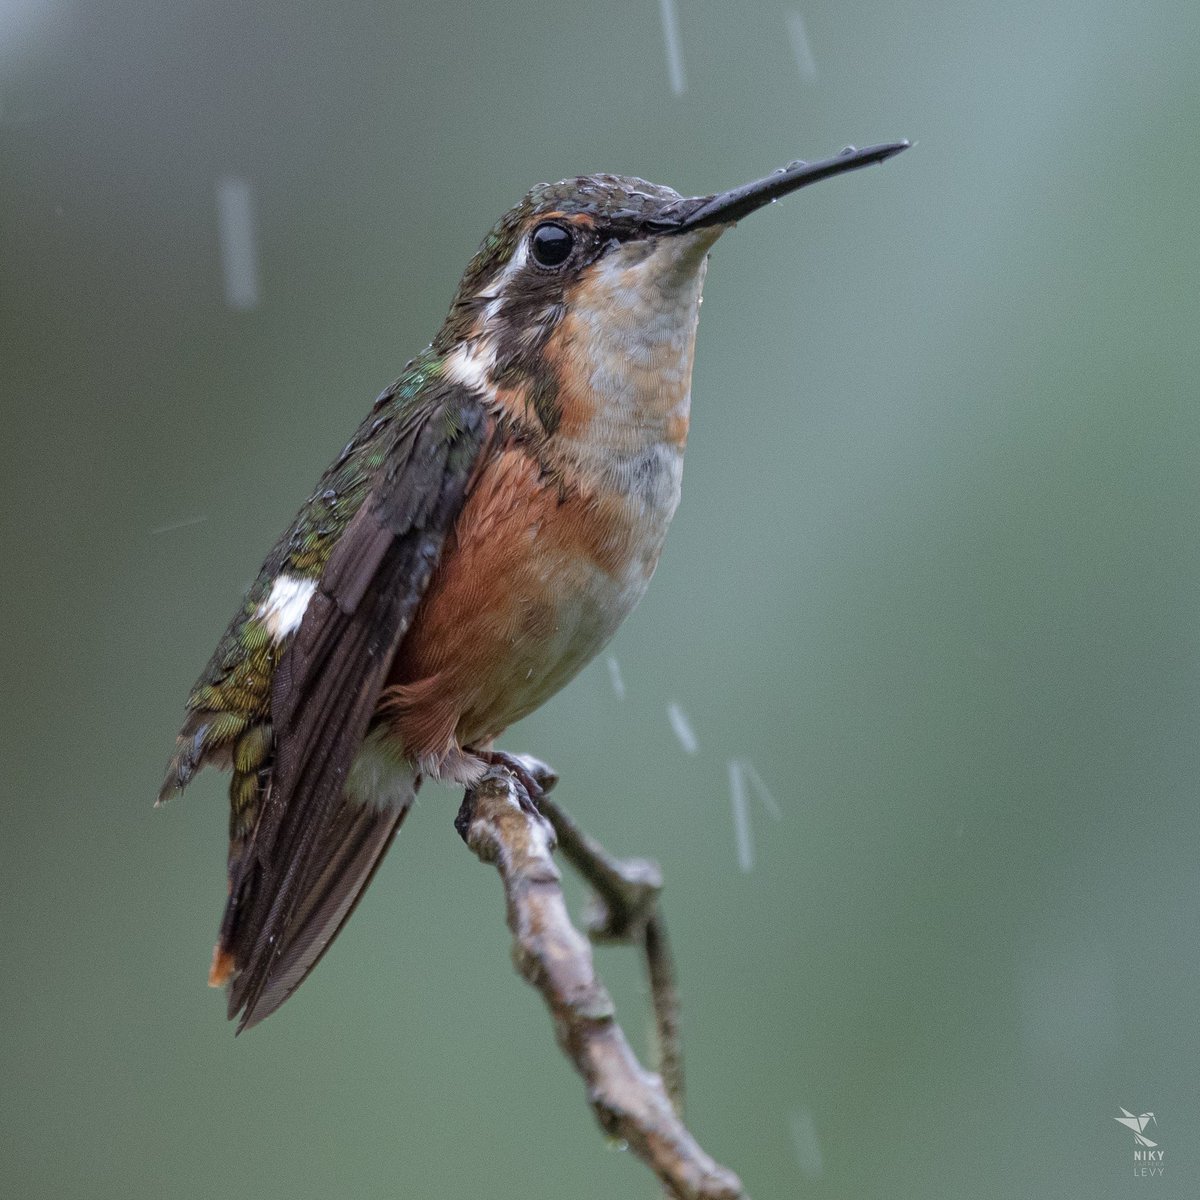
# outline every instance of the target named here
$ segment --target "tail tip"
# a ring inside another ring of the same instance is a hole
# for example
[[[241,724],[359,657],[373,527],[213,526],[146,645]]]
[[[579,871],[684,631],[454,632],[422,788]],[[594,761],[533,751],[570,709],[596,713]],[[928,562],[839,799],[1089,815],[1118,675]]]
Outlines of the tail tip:
[[[227,984],[234,974],[236,967],[234,956],[225,949],[218,943],[214,948],[213,955],[208,975],[208,986],[215,988],[222,987]]]

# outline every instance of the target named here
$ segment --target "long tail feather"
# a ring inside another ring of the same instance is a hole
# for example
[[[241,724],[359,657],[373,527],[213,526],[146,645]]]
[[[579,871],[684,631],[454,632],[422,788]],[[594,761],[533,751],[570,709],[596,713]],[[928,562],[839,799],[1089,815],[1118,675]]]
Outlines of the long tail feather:
[[[306,979],[337,936],[367,888],[412,803],[417,786],[414,779],[405,795],[391,797],[392,803],[384,807],[343,800],[312,854],[312,860],[293,914],[278,945],[262,946],[242,918],[262,905],[264,876],[251,838],[231,862],[231,888],[221,926],[210,983],[230,982],[228,1007],[231,1020],[241,1015],[238,1032],[257,1024],[279,1008]]]

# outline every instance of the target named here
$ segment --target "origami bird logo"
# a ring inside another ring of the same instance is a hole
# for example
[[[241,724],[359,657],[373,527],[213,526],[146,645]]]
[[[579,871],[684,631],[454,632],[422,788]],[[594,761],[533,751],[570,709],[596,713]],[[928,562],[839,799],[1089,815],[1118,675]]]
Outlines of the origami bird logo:
[[[1135,1141],[1137,1145],[1145,1147],[1156,1147],[1157,1143],[1148,1139],[1144,1135],[1144,1130],[1149,1122],[1157,1123],[1155,1116],[1152,1112],[1147,1112],[1137,1116],[1120,1106],[1123,1114],[1113,1119],[1134,1131]]]

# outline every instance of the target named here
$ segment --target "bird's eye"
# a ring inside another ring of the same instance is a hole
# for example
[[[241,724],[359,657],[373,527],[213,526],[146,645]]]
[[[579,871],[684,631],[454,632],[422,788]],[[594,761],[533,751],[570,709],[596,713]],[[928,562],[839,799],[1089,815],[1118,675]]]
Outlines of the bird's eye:
[[[553,222],[546,222],[537,226],[533,231],[531,237],[531,247],[535,261],[541,266],[550,268],[562,265],[570,255],[574,245],[574,235],[568,228]]]

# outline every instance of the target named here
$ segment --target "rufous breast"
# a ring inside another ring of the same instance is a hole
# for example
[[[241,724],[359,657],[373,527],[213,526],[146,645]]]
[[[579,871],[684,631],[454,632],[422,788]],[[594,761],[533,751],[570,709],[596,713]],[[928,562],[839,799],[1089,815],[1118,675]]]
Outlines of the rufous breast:
[[[503,440],[484,462],[394,666],[384,705],[406,752],[433,773],[461,747],[485,744],[560,689],[602,648],[645,593],[679,500],[689,415],[691,370],[705,254],[712,237],[634,243],[629,252],[610,255],[583,281],[543,350],[556,384],[560,420],[548,436]],[[519,391],[495,388],[489,397],[501,428],[519,428],[530,411]]]

